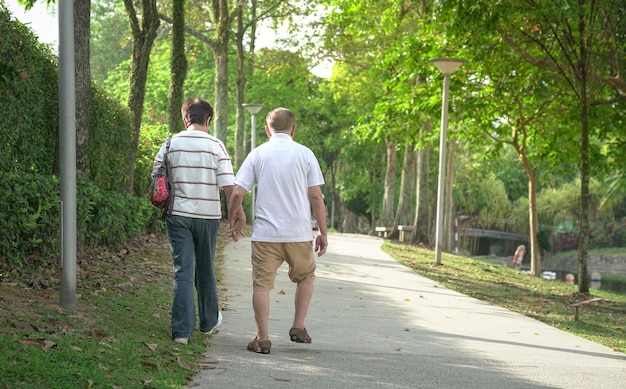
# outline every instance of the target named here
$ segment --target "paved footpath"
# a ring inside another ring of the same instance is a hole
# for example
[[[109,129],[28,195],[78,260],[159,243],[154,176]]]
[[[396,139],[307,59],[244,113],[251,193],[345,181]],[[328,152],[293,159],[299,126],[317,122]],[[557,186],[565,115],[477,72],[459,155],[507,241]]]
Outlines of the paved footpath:
[[[512,312],[451,291],[411,271],[381,251],[382,239],[362,235],[330,234],[328,254],[318,258],[316,288],[306,322],[313,344],[295,344],[287,337],[292,321],[295,286],[288,281],[285,264],[278,272],[276,287],[271,293],[270,332],[272,343],[271,355],[262,355],[247,351],[246,344],[256,336],[251,304],[250,240],[246,239],[226,246],[223,273],[227,308],[223,312],[224,322],[210,342],[205,358],[214,368],[202,371],[193,378],[200,388],[535,388],[585,388],[626,389],[626,355]]]

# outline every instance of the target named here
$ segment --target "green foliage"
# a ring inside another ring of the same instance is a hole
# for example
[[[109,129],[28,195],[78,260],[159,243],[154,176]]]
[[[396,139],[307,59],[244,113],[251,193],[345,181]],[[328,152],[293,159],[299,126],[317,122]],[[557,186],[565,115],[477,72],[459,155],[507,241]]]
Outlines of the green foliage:
[[[127,168],[131,162],[130,153],[134,140],[132,136],[132,113],[117,101],[107,96],[100,87],[92,84],[92,96],[88,156],[88,177],[103,190],[119,190],[128,181]]]
[[[104,82],[110,71],[114,69],[121,63],[129,59],[132,53],[132,37],[128,20],[123,2],[112,0],[99,0],[91,2],[90,49],[90,62],[92,79],[99,83]]]
[[[38,43],[37,39],[24,24],[12,19],[4,4],[0,4],[0,105],[3,117],[0,123],[0,171],[11,172],[29,171],[44,174],[52,174],[55,163],[55,147],[57,143],[58,103],[56,61],[49,46]]]
[[[455,181],[453,187],[453,192],[454,202],[457,206],[457,214],[477,217],[478,225],[486,227],[503,227],[510,213],[511,205],[504,184],[493,173],[484,170],[483,165],[477,164],[465,163],[462,154],[457,153],[459,160],[455,162],[455,166],[459,166],[458,170],[455,174]]]
[[[49,266],[59,254],[59,201],[60,199],[58,177],[33,173],[24,173],[0,172],[0,180],[6,184],[0,187],[0,199],[4,199],[0,212],[0,228],[3,232],[0,236],[0,251],[4,258],[0,257],[0,265],[5,264],[9,269],[26,265],[30,267]],[[103,245],[117,247],[137,236],[144,234],[147,226],[153,224],[156,217],[154,210],[146,197],[137,197],[115,191],[101,189],[94,182],[82,181],[77,183],[77,229],[82,235],[87,246]]]
[[[0,252],[4,258],[0,258],[0,264],[5,261],[10,268],[24,265],[37,266],[47,262],[57,254],[59,215],[59,184],[58,179],[37,173],[0,172],[0,181],[4,183],[0,188],[0,198],[3,204],[0,208]]]
[[[150,182],[154,159],[162,144],[167,137],[167,122],[157,125],[143,125],[141,130],[135,167],[134,192],[137,196],[142,196],[147,198],[147,192]]]
[[[0,123],[0,178],[5,184],[0,191],[0,199],[4,205],[0,210],[0,222],[3,233],[0,239],[1,265],[11,268],[23,266],[49,266],[59,254],[59,238],[58,118],[57,68],[56,60],[49,47],[38,43],[33,33],[20,22],[11,21],[8,11],[0,4],[0,104],[3,108],[4,119]],[[154,227],[157,216],[144,194],[138,197],[120,193],[119,189],[126,181],[132,143],[131,128],[132,118],[128,109],[109,97],[97,86],[93,86],[92,94],[87,171],[88,180],[77,183],[77,230],[86,245],[100,245],[119,246],[136,236],[145,233],[147,227]]]
[[[91,246],[102,245],[112,247],[117,247],[137,236],[144,234],[153,216],[153,208],[146,196],[140,197],[130,195],[117,191],[108,191],[102,190],[92,183],[88,182],[81,182],[78,186],[78,192],[77,196],[80,200],[77,214],[78,226],[84,226],[83,238],[86,244]]]

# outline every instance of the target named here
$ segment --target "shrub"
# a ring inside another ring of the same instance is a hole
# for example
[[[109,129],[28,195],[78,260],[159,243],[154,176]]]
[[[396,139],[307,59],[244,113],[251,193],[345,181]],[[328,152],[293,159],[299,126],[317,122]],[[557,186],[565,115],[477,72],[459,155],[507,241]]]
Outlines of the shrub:
[[[39,173],[21,174],[0,171],[0,180],[6,184],[0,187],[0,198],[5,199],[0,211],[0,227],[3,232],[0,236],[0,263],[10,269],[27,265],[33,268],[40,266],[50,266],[59,256],[59,198],[59,181],[57,177],[38,174]],[[89,181],[79,181],[77,185],[77,230],[82,237],[86,246],[104,245],[116,248],[132,238],[146,233],[146,226],[154,225],[159,214],[152,206],[147,199],[115,191],[106,191]]]
[[[56,59],[48,45],[40,44],[33,33],[22,23],[12,20],[10,14],[2,2],[0,5],[0,103],[3,115],[0,126],[0,172],[19,172],[26,171],[52,175],[56,154],[58,119],[57,66]]]

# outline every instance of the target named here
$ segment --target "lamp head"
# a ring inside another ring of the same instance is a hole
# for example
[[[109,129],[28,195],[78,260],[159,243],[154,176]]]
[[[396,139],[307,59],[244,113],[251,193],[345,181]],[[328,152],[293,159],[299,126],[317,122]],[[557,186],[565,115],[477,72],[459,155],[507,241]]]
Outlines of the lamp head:
[[[467,60],[456,58],[434,58],[429,61],[434,64],[445,76],[449,76],[461,66]]]
[[[256,115],[264,106],[265,105],[259,104],[247,104],[245,103],[241,105],[250,113],[253,115]]]

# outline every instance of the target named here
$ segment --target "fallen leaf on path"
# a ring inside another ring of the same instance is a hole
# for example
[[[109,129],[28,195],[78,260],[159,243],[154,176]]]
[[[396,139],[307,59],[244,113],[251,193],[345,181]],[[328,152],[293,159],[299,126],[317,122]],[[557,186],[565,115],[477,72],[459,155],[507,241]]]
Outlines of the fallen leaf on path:
[[[191,382],[186,386],[189,387],[196,387],[201,385],[197,382],[193,381]]]
[[[283,290],[282,290],[278,292],[279,293],[277,294],[286,295],[286,292]]]
[[[192,371],[197,372],[200,370],[198,366],[178,356],[177,359],[178,364],[183,368]]]
[[[286,382],[290,382],[290,379],[284,378],[274,377],[274,380],[277,381]]]

